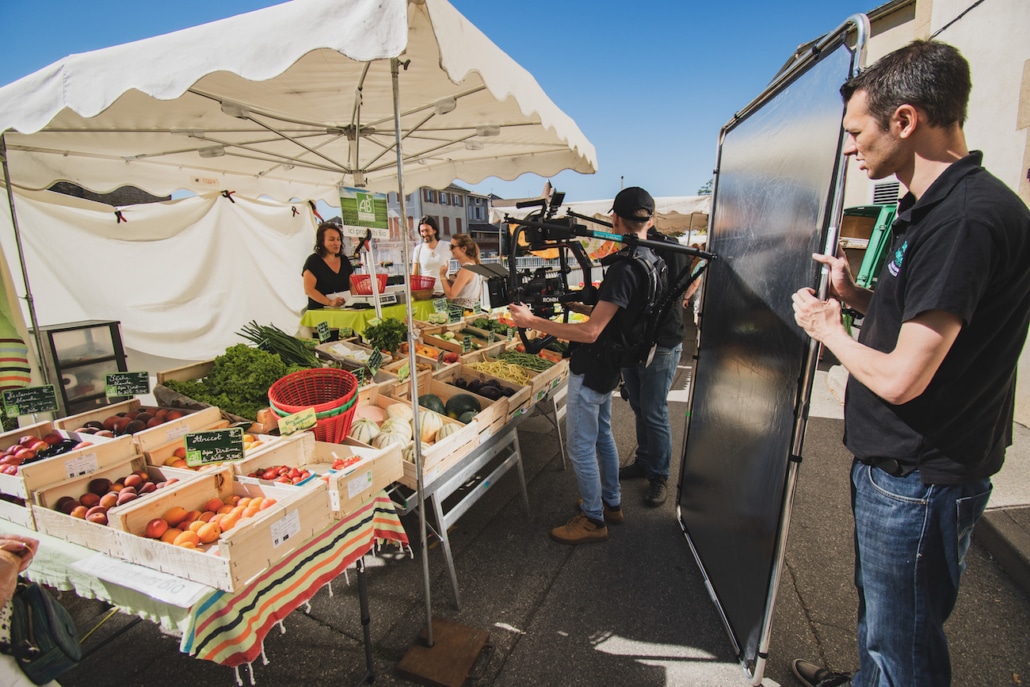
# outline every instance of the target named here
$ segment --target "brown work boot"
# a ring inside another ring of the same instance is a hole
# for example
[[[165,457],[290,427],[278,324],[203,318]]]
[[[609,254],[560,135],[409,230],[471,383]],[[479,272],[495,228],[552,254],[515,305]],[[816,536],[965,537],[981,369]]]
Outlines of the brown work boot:
[[[606,524],[621,524],[626,520],[621,506],[611,506],[602,500],[603,506],[603,516]],[[580,497],[577,501],[575,506],[577,509],[581,509],[583,499]]]
[[[606,541],[608,537],[607,525],[602,524],[598,525],[590,520],[584,513],[580,512],[566,524],[552,529],[550,535],[556,541],[567,544],[593,543]]]

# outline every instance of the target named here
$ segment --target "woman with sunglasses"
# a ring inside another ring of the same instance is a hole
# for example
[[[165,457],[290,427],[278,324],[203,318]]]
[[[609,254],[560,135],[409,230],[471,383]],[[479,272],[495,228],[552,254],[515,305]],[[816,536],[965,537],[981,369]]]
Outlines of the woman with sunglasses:
[[[421,217],[419,225],[419,233],[423,240],[415,249],[413,257],[413,274],[431,277],[438,275],[441,266],[447,264],[450,258],[450,252],[449,245],[440,241],[440,234],[438,225],[434,217],[428,215]],[[439,278],[434,285],[434,295],[440,295],[444,294]]]
[[[463,269],[468,265],[481,264],[478,245],[467,235],[463,234],[455,234],[450,241],[451,257],[459,262],[460,267],[451,280],[447,276],[449,266],[446,262],[440,268],[440,283],[444,294],[449,301],[465,308],[478,312],[480,308],[483,277],[467,269]]]

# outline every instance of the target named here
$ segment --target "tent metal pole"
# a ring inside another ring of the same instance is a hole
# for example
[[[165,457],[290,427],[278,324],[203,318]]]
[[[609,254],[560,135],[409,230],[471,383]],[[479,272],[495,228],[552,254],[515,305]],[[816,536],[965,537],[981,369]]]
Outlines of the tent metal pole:
[[[419,532],[423,571],[426,630],[425,643],[429,648],[434,645],[432,625],[432,612],[424,488],[423,462],[421,448],[418,397],[419,397],[410,283],[410,251],[403,177],[403,159],[401,125],[399,101],[399,74],[400,62],[398,58],[391,58],[391,77],[394,111],[394,123],[396,143],[398,198],[402,239],[402,254],[408,338],[410,392],[413,414],[413,426],[415,437],[413,451],[416,469],[419,518]]]
[[[9,170],[5,135],[0,132],[0,164],[2,164],[4,178],[13,229],[23,281],[26,293],[25,298],[29,314],[34,338],[36,346],[37,368],[45,385],[50,383],[48,371],[43,363],[45,359],[41,332],[38,325],[31,288],[29,282],[14,201],[13,190]]]

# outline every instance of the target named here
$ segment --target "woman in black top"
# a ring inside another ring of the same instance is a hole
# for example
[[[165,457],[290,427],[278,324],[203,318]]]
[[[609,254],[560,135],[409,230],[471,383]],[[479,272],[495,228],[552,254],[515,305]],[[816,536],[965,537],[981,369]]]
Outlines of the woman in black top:
[[[324,222],[319,225],[316,234],[315,252],[308,257],[303,268],[304,291],[308,298],[308,309],[317,309],[343,306],[345,301],[342,297],[331,297],[327,295],[350,290],[350,278],[352,268],[346,256],[342,254],[343,246],[342,232],[335,224]]]

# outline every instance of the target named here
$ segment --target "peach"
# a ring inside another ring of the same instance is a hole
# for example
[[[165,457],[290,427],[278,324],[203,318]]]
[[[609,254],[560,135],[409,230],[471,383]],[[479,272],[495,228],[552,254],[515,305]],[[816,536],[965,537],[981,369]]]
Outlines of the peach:
[[[111,480],[104,478],[95,478],[90,481],[88,487],[88,491],[101,496],[109,492],[111,488]]]
[[[117,505],[119,496],[117,492],[109,492],[100,498],[99,505],[106,508],[110,508]]]
[[[100,500],[100,496],[91,492],[86,493],[81,495],[78,501],[84,506],[91,508],[99,504]]]
[[[79,501],[70,496],[64,496],[58,499],[54,509],[69,515],[71,510],[80,505]]]
[[[184,459],[186,458],[186,449],[184,445],[178,447],[173,451],[173,455],[177,458]]]
[[[85,519],[86,515],[88,511],[87,507],[83,505],[79,505],[72,510],[69,514],[72,517],[80,519]]]
[[[108,521],[106,513],[98,512],[97,513],[87,514],[85,519],[91,522],[102,525],[107,525]]]
[[[142,477],[138,474],[134,473],[125,477],[123,484],[127,487],[131,487],[137,489],[144,483],[144,477]]]
[[[259,508],[260,510],[264,510],[276,504],[276,499],[272,498],[265,498],[262,502]]]
[[[169,530],[168,524],[163,518],[155,518],[148,522],[145,531],[145,535],[150,538],[159,539]]]
[[[156,484],[151,481],[146,481],[140,488],[138,493],[143,494],[154,492],[160,485]]]
[[[116,501],[116,505],[120,506],[130,502],[137,499],[138,495],[134,492],[131,492],[127,490],[123,490],[119,495]]]

